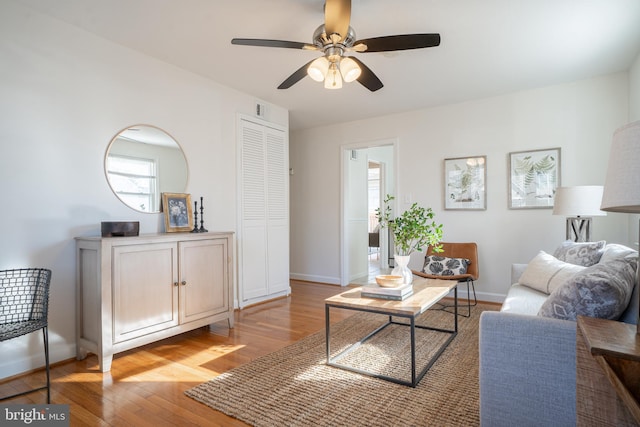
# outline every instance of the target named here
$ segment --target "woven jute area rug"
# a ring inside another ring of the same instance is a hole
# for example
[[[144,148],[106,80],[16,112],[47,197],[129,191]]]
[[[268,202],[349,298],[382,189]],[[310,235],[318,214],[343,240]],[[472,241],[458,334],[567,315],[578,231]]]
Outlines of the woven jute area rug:
[[[471,318],[459,317],[459,332],[415,389],[326,365],[325,331],[321,331],[282,349],[227,372],[207,382],[186,391],[186,395],[230,416],[256,426],[479,426],[478,345],[478,324],[481,311],[496,310],[497,306],[479,304],[472,309]],[[367,370],[410,380],[409,327],[392,325],[340,361]],[[331,354],[335,354],[351,343],[356,342],[386,320],[385,316],[366,313],[359,313],[331,326]],[[424,366],[429,357],[448,335],[438,332],[417,330],[417,367]],[[418,318],[417,324],[451,329],[453,325],[453,314],[438,310],[429,310]]]

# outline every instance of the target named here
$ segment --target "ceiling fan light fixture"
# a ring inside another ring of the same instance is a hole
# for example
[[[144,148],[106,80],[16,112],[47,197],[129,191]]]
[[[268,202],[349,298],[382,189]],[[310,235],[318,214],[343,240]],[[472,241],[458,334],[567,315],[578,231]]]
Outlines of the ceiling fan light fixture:
[[[323,56],[318,58],[311,63],[307,69],[307,73],[309,77],[318,82],[322,82],[324,80],[326,75],[329,68],[329,61]]]
[[[398,34],[357,40],[355,31],[351,26],[351,0],[324,0],[325,5],[324,22],[315,29],[311,43],[305,43],[285,40],[265,39],[233,38],[230,43],[238,45],[298,49],[322,52],[324,57],[311,60],[299,68],[279,85],[277,89],[288,89],[308,75],[313,81],[323,82],[326,89],[338,89],[342,87],[342,81],[351,82],[356,80],[368,90],[374,92],[385,86],[370,68],[358,59],[357,55],[345,56],[345,54],[371,52],[391,52],[440,46],[441,40],[439,33]]]
[[[352,59],[348,57],[344,57],[340,63],[340,69],[343,78],[345,82],[352,82],[356,80],[361,74],[361,70],[357,63]]]
[[[324,82],[324,89],[338,89],[342,88],[342,77],[339,69],[338,68],[336,63],[332,63],[326,75]]]

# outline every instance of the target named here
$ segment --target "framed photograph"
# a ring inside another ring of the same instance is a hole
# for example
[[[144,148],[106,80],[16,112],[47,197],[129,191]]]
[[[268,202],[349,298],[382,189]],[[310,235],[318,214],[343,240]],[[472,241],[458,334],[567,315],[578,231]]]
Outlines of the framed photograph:
[[[560,185],[561,153],[561,148],[544,149],[509,153],[509,209],[516,209],[552,208],[554,204],[554,197],[556,189]]]
[[[162,193],[162,209],[164,214],[165,230],[167,232],[188,232],[192,231],[194,227],[193,220],[193,212],[191,198],[191,194],[175,193]]]
[[[450,158],[444,160],[444,190],[445,198],[444,208],[448,210],[486,210],[486,156],[476,156],[472,157]]]

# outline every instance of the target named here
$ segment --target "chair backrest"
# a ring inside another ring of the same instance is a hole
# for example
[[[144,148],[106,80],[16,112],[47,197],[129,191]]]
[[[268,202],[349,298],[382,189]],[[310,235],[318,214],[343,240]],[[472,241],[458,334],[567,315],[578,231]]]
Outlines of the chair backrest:
[[[471,261],[467,269],[467,274],[471,275],[474,281],[479,279],[479,265],[477,251],[477,244],[473,242],[463,243],[441,242],[443,252],[437,253],[433,251],[431,246],[428,247],[426,255],[431,255],[442,256],[452,258],[465,258]]]
[[[29,268],[26,269],[0,270],[0,324],[6,324],[38,320],[46,322],[48,313],[49,286],[51,277],[51,270],[39,268]]]

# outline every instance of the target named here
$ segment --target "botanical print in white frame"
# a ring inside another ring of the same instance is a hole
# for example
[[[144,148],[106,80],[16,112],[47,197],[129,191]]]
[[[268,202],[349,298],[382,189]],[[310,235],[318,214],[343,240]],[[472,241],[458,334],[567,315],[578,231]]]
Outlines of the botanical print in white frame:
[[[509,209],[516,209],[553,208],[556,188],[560,186],[561,148],[552,148],[509,153]]]
[[[444,208],[447,210],[486,210],[486,156],[475,156],[473,157],[450,158],[444,160]]]

